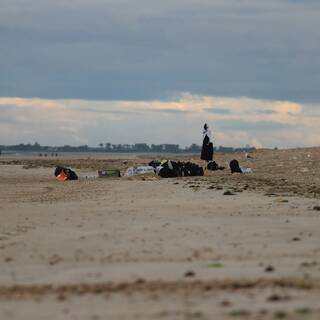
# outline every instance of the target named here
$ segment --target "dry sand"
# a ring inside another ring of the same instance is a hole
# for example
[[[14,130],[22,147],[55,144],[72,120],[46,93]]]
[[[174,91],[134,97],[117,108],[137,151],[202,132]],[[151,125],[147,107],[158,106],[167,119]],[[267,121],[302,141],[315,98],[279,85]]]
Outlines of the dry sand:
[[[228,170],[212,173],[208,176],[171,179],[158,179],[154,177],[109,179],[95,179],[96,170],[116,167],[123,170],[130,165],[148,163],[148,157],[135,157],[128,160],[105,157],[47,159],[39,158],[0,158],[0,319],[303,319],[320,319],[320,210],[320,149],[314,148],[282,151],[260,150],[252,154],[253,159],[245,160],[243,154],[216,154],[215,160],[223,165],[234,157],[240,160],[241,165],[253,168],[253,174],[231,175]],[[53,168],[55,164],[71,165],[80,176],[80,181],[58,182],[53,179]],[[192,159],[197,162],[196,156],[179,156],[181,160]],[[222,195],[227,189],[234,195]]]

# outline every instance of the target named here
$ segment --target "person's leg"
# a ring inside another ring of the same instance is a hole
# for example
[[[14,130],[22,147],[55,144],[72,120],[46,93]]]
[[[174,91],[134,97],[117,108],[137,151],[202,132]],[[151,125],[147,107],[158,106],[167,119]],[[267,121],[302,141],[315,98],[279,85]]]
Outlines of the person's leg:
[[[205,161],[204,172],[205,177],[207,175],[208,167],[208,161]]]

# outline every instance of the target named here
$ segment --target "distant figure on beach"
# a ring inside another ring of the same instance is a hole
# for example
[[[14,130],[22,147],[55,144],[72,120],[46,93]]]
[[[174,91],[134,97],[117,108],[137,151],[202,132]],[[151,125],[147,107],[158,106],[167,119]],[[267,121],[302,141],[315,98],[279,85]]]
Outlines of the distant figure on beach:
[[[211,141],[212,137],[212,133],[207,124],[205,124],[203,128],[203,141],[201,153],[201,159],[204,160],[205,160],[205,166],[204,170],[206,174],[208,167],[208,162],[213,160],[213,145]]]
[[[252,159],[252,156],[246,152],[245,153],[245,158],[248,159]]]

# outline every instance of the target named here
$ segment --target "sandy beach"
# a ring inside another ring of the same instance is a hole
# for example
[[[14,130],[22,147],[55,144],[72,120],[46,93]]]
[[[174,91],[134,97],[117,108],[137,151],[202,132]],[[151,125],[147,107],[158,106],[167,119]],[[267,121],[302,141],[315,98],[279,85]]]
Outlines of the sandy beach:
[[[224,166],[235,157],[242,166],[252,168],[253,173],[231,175],[230,170],[211,172],[206,177],[187,177],[163,179],[151,175],[126,178],[96,178],[98,169],[118,168],[123,172],[131,165],[146,164],[152,158],[148,155],[120,157],[101,156],[57,158],[23,157],[1,156],[0,164],[0,319],[244,319],[320,319],[320,148],[287,150],[257,150],[251,154],[252,159],[245,159],[244,154],[215,154],[215,161]],[[53,171],[56,164],[71,166],[79,175],[79,181],[58,182],[54,179]],[[199,162],[198,155],[172,156],[157,156],[162,157]]]

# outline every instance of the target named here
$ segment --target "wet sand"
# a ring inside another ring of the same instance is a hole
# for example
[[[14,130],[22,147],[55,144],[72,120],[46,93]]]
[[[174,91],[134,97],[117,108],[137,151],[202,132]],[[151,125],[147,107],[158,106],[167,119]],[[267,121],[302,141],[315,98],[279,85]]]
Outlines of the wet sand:
[[[118,168],[123,171],[130,165],[148,163],[148,156],[118,159],[106,157],[42,159],[37,157],[22,159],[0,158],[0,319],[316,319],[320,319],[320,199],[320,149],[312,148],[292,150],[260,150],[253,153],[251,159],[245,159],[243,154],[217,154],[214,159],[223,166],[233,158],[237,158],[242,166],[253,168],[253,174],[230,174],[229,170],[210,172],[209,176],[161,179],[152,176],[114,179],[95,179],[97,169]],[[71,165],[81,177],[78,181],[58,182],[53,179],[53,168],[55,164]],[[196,156],[179,156],[179,159],[198,161]],[[233,195],[223,195],[228,190]]]

